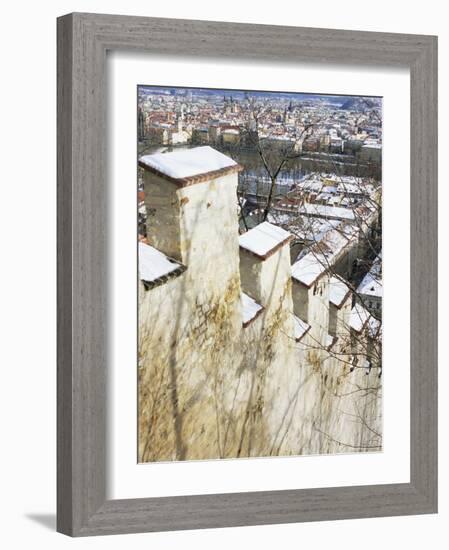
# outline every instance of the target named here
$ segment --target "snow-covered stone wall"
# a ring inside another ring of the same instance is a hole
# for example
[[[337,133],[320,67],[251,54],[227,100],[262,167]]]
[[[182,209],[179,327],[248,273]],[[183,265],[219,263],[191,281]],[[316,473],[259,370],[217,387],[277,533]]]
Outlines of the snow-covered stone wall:
[[[232,160],[206,146],[206,166],[201,165],[201,157],[194,148],[171,168],[169,152],[161,159],[147,159],[144,180],[148,243],[141,244],[139,305],[139,462],[154,461],[288,455],[381,450],[381,381],[376,370],[352,367],[352,342],[357,340],[357,351],[363,350],[365,324],[357,336],[351,328],[352,298],[347,293],[338,308],[329,302],[335,294],[329,276],[325,272],[310,288],[292,281],[289,233],[266,222],[239,237],[236,193],[238,168]]]

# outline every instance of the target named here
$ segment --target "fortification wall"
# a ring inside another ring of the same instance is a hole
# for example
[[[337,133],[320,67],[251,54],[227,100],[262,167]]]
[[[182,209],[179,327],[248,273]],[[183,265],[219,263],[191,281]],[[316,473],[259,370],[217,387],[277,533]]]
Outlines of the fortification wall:
[[[263,260],[239,249],[236,198],[237,174],[226,174],[182,188],[148,171],[145,180],[149,243],[187,266],[183,273],[147,290],[142,283],[139,288],[139,462],[349,452],[379,450],[381,427],[381,382],[377,370],[353,369],[351,361],[354,345],[361,354],[366,343],[363,334],[354,340],[349,329],[351,298],[335,314],[335,332],[338,338],[330,352],[326,351],[329,329],[329,278],[327,274],[309,289],[292,283],[289,243],[284,244]],[[265,308],[244,327],[241,297],[242,290]],[[294,312],[312,326],[299,342],[295,340]]]

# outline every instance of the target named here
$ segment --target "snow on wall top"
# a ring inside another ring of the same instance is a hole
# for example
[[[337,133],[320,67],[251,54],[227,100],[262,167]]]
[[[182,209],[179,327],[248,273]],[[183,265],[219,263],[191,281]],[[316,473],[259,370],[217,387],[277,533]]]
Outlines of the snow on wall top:
[[[182,267],[182,265],[172,260],[156,249],[146,243],[140,242],[138,250],[139,254],[139,275],[141,280],[145,282],[151,283],[164,276],[165,276]]]
[[[256,317],[263,308],[261,305],[256,302],[256,301],[246,294],[242,292],[241,295],[241,301],[242,315],[243,325],[246,326],[250,321]]]
[[[141,164],[173,179],[185,179],[235,166],[239,165],[232,159],[209,146],[203,146],[194,148],[166,153],[158,153],[142,156],[139,160]]]
[[[261,258],[264,259],[278,247],[289,241],[291,238],[291,234],[283,229],[268,222],[264,222],[243,234],[239,238],[239,244],[243,249],[247,250]]]
[[[368,333],[371,338],[380,338],[381,336],[382,329],[382,325],[381,321],[371,316],[368,323]]]
[[[309,253],[292,265],[292,277],[308,286],[309,286],[326,270],[325,259],[321,262],[320,258],[313,253]]]
[[[310,328],[310,325],[301,320],[300,318],[295,315],[294,316],[294,332],[295,340],[298,341],[307,333]]]
[[[357,302],[351,311],[350,322],[350,327],[356,331],[356,332],[360,333],[364,327],[371,317],[370,313],[360,304]]]
[[[360,284],[357,290],[358,293],[364,295],[378,297],[382,297],[382,276],[381,271],[382,265],[381,254],[378,255],[374,261],[369,272],[365,275]]]
[[[325,345],[328,351],[329,350],[330,350],[333,345],[336,341],[336,337],[329,334],[327,334],[325,338]]]
[[[346,283],[340,278],[335,276],[330,278],[329,293],[329,299],[332,304],[339,308],[342,304],[348,294],[350,290]]]

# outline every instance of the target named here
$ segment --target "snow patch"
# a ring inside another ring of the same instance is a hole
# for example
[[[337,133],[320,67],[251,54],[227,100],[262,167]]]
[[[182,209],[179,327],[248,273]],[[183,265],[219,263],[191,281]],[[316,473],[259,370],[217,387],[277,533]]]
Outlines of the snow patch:
[[[343,280],[338,277],[333,276],[330,280],[329,293],[329,301],[337,307],[341,306],[345,298],[350,290]]]
[[[365,275],[360,284],[357,290],[358,293],[367,296],[382,297],[382,263],[381,254],[379,254],[374,261],[369,272]]]
[[[145,243],[139,241],[139,272],[141,281],[152,282],[178,269],[182,265],[172,260],[156,249]]]
[[[176,179],[182,179],[220,170],[226,168],[238,165],[235,161],[229,157],[217,151],[209,146],[203,146],[190,149],[165,153],[157,153],[141,157],[140,162],[167,176]]]
[[[241,303],[243,324],[246,324],[254,318],[263,307],[259,304],[256,301],[246,294],[242,292],[241,295]]]
[[[301,320],[300,318],[295,315],[294,316],[294,336],[297,341],[299,341],[310,328],[310,325]]]
[[[370,313],[360,304],[356,303],[354,307],[351,311],[350,322],[350,327],[354,330],[359,333],[361,332],[365,325],[371,317]]]
[[[241,247],[261,257],[266,256],[270,251],[283,242],[290,238],[291,234],[283,229],[268,222],[263,222],[239,237],[239,243]]]
[[[326,217],[336,218],[344,220],[354,220],[355,218],[354,212],[351,209],[312,203],[304,203],[303,207],[300,209],[300,213],[308,215],[313,215],[328,218]]]

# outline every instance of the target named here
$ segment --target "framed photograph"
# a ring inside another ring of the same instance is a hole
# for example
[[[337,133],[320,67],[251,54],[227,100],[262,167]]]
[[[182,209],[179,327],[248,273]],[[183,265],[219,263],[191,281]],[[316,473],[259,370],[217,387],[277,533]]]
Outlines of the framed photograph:
[[[78,536],[432,513],[437,510],[437,38],[427,36],[74,13],[58,20],[58,532]]]

